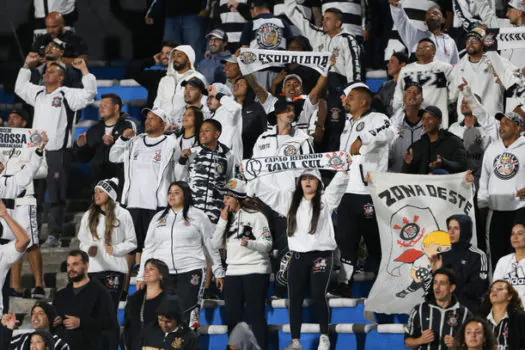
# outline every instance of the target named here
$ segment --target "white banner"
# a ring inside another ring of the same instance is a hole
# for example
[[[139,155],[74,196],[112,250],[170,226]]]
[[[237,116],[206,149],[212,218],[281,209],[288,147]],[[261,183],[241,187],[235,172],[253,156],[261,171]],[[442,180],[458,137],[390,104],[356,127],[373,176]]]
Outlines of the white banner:
[[[503,28],[491,28],[486,30],[486,34],[483,41],[488,50],[500,50],[521,49],[525,48],[525,27],[505,27]]]
[[[42,130],[29,129],[23,128],[0,128],[0,148],[18,148],[39,147],[43,140]]]
[[[340,170],[348,170],[348,162],[346,156],[346,152],[342,151],[332,152],[311,154],[287,156],[277,156],[258,158],[247,159],[242,161],[242,167],[244,176],[247,181],[253,180],[257,177],[288,170],[299,169],[309,169]]]
[[[241,72],[245,75],[271,67],[281,67],[287,64],[293,63],[312,68],[321,74],[327,76],[330,65],[330,61],[331,53],[327,52],[311,52],[293,51],[271,50],[254,49],[246,48],[241,48],[240,54],[237,58]]]
[[[372,173],[369,187],[374,205],[380,233],[382,257],[378,275],[365,304],[365,311],[390,314],[399,313],[408,314],[415,305],[423,301],[425,289],[431,288],[432,275],[431,271],[430,256],[450,249],[450,242],[445,219],[455,214],[465,214],[470,216],[473,222],[472,244],[476,245],[475,221],[473,195],[473,185],[465,182],[465,173],[449,175],[413,175],[390,173]]]

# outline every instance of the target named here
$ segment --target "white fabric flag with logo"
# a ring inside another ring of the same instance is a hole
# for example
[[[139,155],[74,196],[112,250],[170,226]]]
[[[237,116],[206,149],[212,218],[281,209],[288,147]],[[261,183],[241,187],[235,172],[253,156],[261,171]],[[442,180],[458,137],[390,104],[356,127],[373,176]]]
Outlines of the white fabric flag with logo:
[[[390,173],[372,173],[369,187],[375,209],[380,234],[382,257],[378,275],[365,304],[365,311],[390,314],[401,313],[408,314],[414,306],[423,301],[425,292],[430,286],[432,278],[430,256],[449,250],[451,246],[445,219],[455,214],[465,214],[470,216],[473,222],[472,244],[476,245],[474,206],[473,198],[474,194],[473,185],[465,182],[466,173],[447,175],[413,175]]]
[[[42,130],[31,129],[23,128],[0,128],[0,148],[24,148],[39,147],[42,143],[44,139],[43,132]]]
[[[241,48],[240,54],[237,58],[241,72],[245,75],[271,67],[283,67],[284,65],[294,63],[314,69],[324,76],[328,76],[328,71],[330,67],[330,62],[331,52],[312,52],[294,51],[272,50],[253,49],[247,48]]]

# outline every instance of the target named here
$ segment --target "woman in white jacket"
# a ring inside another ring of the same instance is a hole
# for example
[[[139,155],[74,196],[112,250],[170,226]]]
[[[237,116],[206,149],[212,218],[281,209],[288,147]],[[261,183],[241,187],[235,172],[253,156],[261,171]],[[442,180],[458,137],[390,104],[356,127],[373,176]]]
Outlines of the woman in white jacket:
[[[272,191],[258,194],[261,199],[280,214],[287,216],[288,245],[292,255],[288,267],[288,287],[290,326],[292,341],[286,349],[302,349],[299,339],[302,321],[302,305],[305,295],[305,291],[310,280],[311,294],[315,304],[321,332],[318,350],[329,350],[328,326],[330,317],[326,294],[333,263],[333,252],[337,247],[332,219],[332,213],[339,205],[349,180],[349,176],[346,171],[337,173],[323,194],[323,186],[319,173],[312,170],[305,170],[299,178],[295,190],[278,192]],[[352,163],[350,158],[347,154],[348,162]]]
[[[225,248],[227,255],[227,267],[224,288],[224,296],[227,322],[229,335],[239,322],[243,321],[244,306],[246,302],[246,314],[250,319],[253,330],[258,343],[262,349],[267,349],[267,324],[265,316],[265,302],[271,268],[269,253],[272,247],[272,238],[267,220],[259,204],[254,200],[246,199],[246,190],[244,180],[236,179],[231,179],[223,189],[224,199],[224,206],[221,210],[221,214],[212,239],[213,246],[218,249]]]
[[[82,218],[78,235],[81,250],[87,252],[90,257],[88,272],[89,277],[99,280],[111,294],[114,303],[115,311],[117,313],[120,297],[124,284],[124,277],[128,273],[127,254],[136,249],[137,244],[133,222],[130,213],[118,204],[117,199],[118,178],[113,178],[99,181],[94,189],[93,202]]]
[[[166,263],[169,268],[171,284],[174,288],[173,292],[181,298],[184,310],[184,317],[192,329],[197,329],[199,325],[199,316],[206,277],[206,264],[208,260],[211,264],[217,287],[222,291],[224,274],[218,250],[213,248],[211,244],[211,238],[214,228],[207,215],[202,211],[192,206],[192,199],[191,190],[188,184],[182,181],[176,181],[169,186],[168,197],[168,207],[154,215],[147,233],[139,272],[137,277],[139,290],[143,286],[144,262],[153,257]]]

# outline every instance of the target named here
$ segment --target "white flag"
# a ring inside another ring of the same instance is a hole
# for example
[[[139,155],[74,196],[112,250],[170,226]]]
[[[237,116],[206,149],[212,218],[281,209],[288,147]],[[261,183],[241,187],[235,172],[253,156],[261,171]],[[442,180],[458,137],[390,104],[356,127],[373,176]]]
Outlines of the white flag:
[[[29,129],[25,128],[0,128],[0,148],[20,148],[37,147],[41,145],[43,141],[43,137],[42,130]]]
[[[241,48],[239,57],[237,58],[239,65],[239,67],[243,75],[247,75],[251,73],[271,67],[283,67],[284,65],[294,63],[314,69],[324,76],[328,76],[328,71],[330,67],[330,61],[331,53],[327,52],[314,52],[294,51],[272,50]]]
[[[465,173],[449,175],[413,175],[390,173],[372,173],[369,187],[373,201],[379,228],[382,252],[382,257],[378,275],[365,304],[365,311],[390,314],[397,313],[409,313],[414,306],[423,301],[425,290],[431,288],[430,283],[432,278],[430,256],[449,250],[451,245],[447,230],[446,219],[455,214],[465,214],[470,216],[473,222],[472,244],[476,245],[475,221],[473,195],[473,185],[465,182]]]

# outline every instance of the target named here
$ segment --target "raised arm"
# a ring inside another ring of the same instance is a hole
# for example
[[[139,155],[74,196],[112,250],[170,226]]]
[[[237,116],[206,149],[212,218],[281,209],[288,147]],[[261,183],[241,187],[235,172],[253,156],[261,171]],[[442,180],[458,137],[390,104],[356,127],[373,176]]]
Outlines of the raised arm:
[[[126,129],[122,134],[122,136],[115,141],[110,150],[109,155],[109,161],[113,163],[123,163],[125,159],[126,154],[132,146],[133,141],[129,140],[136,134],[132,129]]]
[[[85,108],[88,104],[92,103],[97,93],[97,85],[95,76],[88,71],[85,61],[80,58],[78,58],[73,61],[73,67],[80,70],[82,74],[82,83],[84,87],[82,89],[74,88],[65,88],[64,90],[65,96],[71,109],[75,111]]]
[[[304,36],[308,38],[312,44],[312,46],[322,38],[322,36],[326,35],[322,30],[312,24],[309,20],[305,18],[301,11],[297,8],[297,4],[296,0],[285,0],[284,4],[285,6],[285,14],[296,27],[302,32]]]
[[[419,30],[410,20],[405,11],[401,6],[398,0],[389,0],[391,13],[394,25],[396,27],[400,37],[403,42],[407,47],[410,53],[411,52],[419,40],[424,37],[424,33],[419,31]]]
[[[45,87],[37,85],[30,83],[31,72],[31,68],[34,68],[39,61],[39,57],[37,53],[30,52],[27,56],[25,60],[24,66],[19,71],[15,85],[15,93],[27,103],[34,106],[37,93],[45,89]]]
[[[5,205],[1,199],[0,202],[0,218],[2,218],[8,226],[12,232],[15,238],[14,247],[18,253],[24,253],[26,249],[30,242],[30,238],[23,228],[8,214],[7,209]],[[8,253],[4,255],[4,259],[6,256],[9,264],[14,263],[20,256],[20,254],[13,254],[14,252],[10,254]]]
[[[327,84],[327,77],[320,75],[318,80],[316,84],[309,94],[310,102],[314,105],[318,104],[320,98],[323,94],[324,91]]]
[[[258,82],[253,74],[249,74],[244,76],[249,85],[254,91],[258,99],[261,104],[264,104],[269,95],[268,91],[260,84]]]

